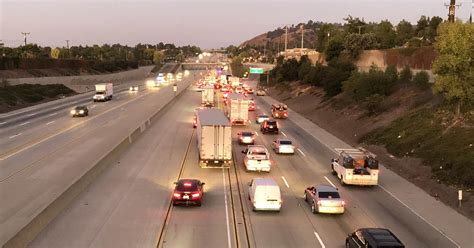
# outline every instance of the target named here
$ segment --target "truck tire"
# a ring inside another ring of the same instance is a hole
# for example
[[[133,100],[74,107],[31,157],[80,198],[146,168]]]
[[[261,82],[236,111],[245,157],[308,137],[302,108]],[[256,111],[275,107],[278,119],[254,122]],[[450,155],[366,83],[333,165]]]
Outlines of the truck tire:
[[[331,167],[332,175],[337,175],[336,170],[335,172],[334,167],[331,163]]]
[[[343,176],[340,177],[340,182],[342,186],[345,186],[346,185],[343,179]]]
[[[311,212],[314,214],[316,214],[316,206],[314,205],[316,205],[314,201],[313,200],[311,207]]]
[[[307,202],[308,201],[306,192],[305,190],[304,194],[303,198],[304,196],[304,201]]]

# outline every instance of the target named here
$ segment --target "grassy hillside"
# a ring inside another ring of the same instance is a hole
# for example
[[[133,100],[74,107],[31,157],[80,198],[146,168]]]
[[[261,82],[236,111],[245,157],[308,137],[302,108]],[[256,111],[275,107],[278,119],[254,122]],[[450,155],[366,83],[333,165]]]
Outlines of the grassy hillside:
[[[8,112],[8,111],[28,106],[42,102],[53,100],[65,96],[69,96],[75,94],[75,92],[65,86],[61,84],[42,85],[36,84],[23,84],[11,86],[4,81],[2,87],[0,87],[0,113]]]

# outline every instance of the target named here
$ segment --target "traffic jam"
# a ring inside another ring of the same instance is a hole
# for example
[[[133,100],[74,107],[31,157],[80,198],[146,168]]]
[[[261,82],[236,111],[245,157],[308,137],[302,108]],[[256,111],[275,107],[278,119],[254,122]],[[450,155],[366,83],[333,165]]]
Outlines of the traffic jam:
[[[232,148],[233,140],[245,149],[234,154],[241,154],[243,170],[247,173],[268,173],[270,177],[257,177],[248,182],[248,198],[253,211],[267,211],[280,212],[283,206],[281,190],[275,179],[271,177],[271,171],[275,166],[270,150],[277,156],[288,155],[294,155],[297,148],[293,140],[281,136],[280,122],[290,118],[287,105],[279,103],[272,104],[268,115],[261,108],[257,108],[254,96],[266,96],[265,90],[260,88],[254,89],[247,84],[245,79],[229,75],[223,75],[220,69],[208,71],[204,77],[194,84],[196,91],[201,93],[201,104],[196,108],[192,123],[196,131],[197,142],[199,153],[199,163],[202,168],[222,168],[242,165],[234,163]],[[359,185],[372,186],[378,184],[378,173],[379,167],[375,155],[362,148],[353,149],[337,149],[339,156],[330,160],[331,172],[340,181],[341,185]],[[309,185],[302,194],[304,200],[312,213],[317,214],[344,214],[347,204],[337,187],[332,184]],[[347,247],[363,247],[364,239],[371,239],[382,238],[384,243],[393,247],[404,247],[402,243],[390,230],[382,228],[361,228],[348,235],[345,241]],[[203,201],[203,192],[202,183],[197,179],[186,179],[189,185],[193,185],[186,194],[178,193],[173,194],[173,202],[187,203],[200,206]],[[272,134],[276,136],[270,147],[257,143],[256,138],[259,134],[264,135]],[[260,134],[247,128],[250,124],[259,126]],[[231,127],[238,127],[237,136],[233,136]],[[254,113],[255,119],[250,119],[249,113]],[[179,188],[185,188],[178,182]]]

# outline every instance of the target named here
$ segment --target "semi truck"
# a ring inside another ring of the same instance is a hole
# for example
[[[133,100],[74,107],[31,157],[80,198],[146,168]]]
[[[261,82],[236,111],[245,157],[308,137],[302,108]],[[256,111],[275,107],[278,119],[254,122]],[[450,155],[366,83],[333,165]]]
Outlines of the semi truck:
[[[107,83],[105,84],[99,84],[95,85],[95,95],[93,96],[93,100],[94,102],[99,101],[107,101],[112,99],[113,97],[113,84],[111,83]]]
[[[205,168],[208,167],[228,167],[231,165],[232,157],[232,137],[231,126],[223,111],[216,109],[200,109],[196,111],[197,128],[196,132],[197,134],[197,142],[199,153],[200,166]]]
[[[202,90],[201,95],[202,93],[201,105],[204,106],[209,107],[213,107],[214,105],[214,87],[210,86],[206,86],[202,88]]]
[[[227,113],[228,117],[232,125],[247,125],[249,121],[248,117],[249,105],[250,100],[245,97],[244,95],[236,93],[232,93],[228,95]]]

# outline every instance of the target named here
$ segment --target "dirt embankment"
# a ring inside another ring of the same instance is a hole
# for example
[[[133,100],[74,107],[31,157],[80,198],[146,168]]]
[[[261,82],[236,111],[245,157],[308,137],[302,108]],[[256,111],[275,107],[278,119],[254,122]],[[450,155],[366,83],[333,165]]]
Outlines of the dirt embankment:
[[[315,87],[294,83],[289,86],[272,87],[267,92],[274,98],[287,104],[290,108],[304,116],[316,124],[353,146],[364,146],[377,155],[380,160],[385,166],[424,190],[432,196],[455,209],[470,219],[474,219],[474,197],[472,192],[465,192],[463,196],[463,206],[459,209],[457,198],[457,188],[442,184],[434,178],[430,167],[423,165],[420,159],[408,157],[396,157],[391,154],[382,146],[359,144],[359,138],[379,127],[386,126],[396,119],[406,114],[411,108],[429,100],[433,101],[430,91],[420,92],[417,88],[407,87],[400,87],[386,100],[394,103],[390,110],[377,116],[368,116],[365,110],[353,104],[350,100],[341,95],[329,100],[324,97],[324,90]]]

